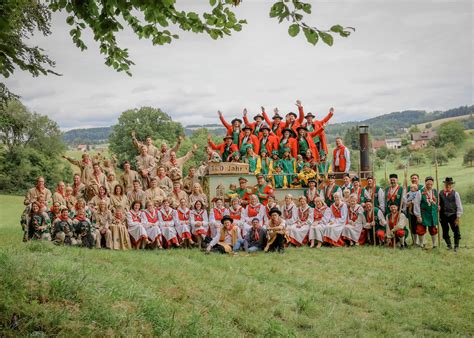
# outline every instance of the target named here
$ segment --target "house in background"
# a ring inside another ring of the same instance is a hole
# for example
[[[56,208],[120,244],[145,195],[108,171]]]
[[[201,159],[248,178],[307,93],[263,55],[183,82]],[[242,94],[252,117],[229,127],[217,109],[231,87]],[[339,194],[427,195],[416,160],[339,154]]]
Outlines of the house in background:
[[[78,144],[80,145],[77,145],[76,149],[79,151],[85,152],[86,150],[87,152],[87,145],[83,144]]]
[[[401,138],[393,138],[391,139],[386,139],[385,142],[387,148],[390,149],[400,149],[402,145],[402,141]]]
[[[385,146],[386,146],[386,144],[385,140],[372,140],[372,149],[374,152]]]
[[[419,149],[424,148],[428,146],[429,142],[437,136],[437,134],[435,131],[427,131],[411,133],[410,137],[411,141],[410,149]]]

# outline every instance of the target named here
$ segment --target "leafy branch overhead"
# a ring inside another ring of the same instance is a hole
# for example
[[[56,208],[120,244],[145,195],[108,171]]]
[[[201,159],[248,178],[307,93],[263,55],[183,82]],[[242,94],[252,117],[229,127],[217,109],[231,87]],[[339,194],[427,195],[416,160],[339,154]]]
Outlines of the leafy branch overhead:
[[[27,71],[34,76],[51,73],[58,74],[51,70],[56,65],[39,46],[31,47],[25,42],[36,32],[46,35],[51,34],[51,12],[68,12],[66,21],[71,27],[70,34],[75,45],[83,51],[87,48],[81,33],[88,28],[92,31],[94,40],[99,43],[100,53],[105,55],[105,64],[120,72],[131,74],[130,68],[134,64],[129,55],[127,48],[122,48],[117,41],[117,34],[129,26],[139,39],[148,39],[155,45],[168,44],[179,37],[176,31],[189,31],[208,35],[213,39],[221,38],[242,30],[243,25],[247,24],[246,19],[238,19],[233,8],[242,4],[242,0],[209,0],[209,9],[202,14],[178,9],[176,0],[81,0],[49,0],[44,2],[36,0],[5,0],[0,3],[0,74],[8,78],[17,68]],[[333,42],[332,32],[346,38],[355,28],[336,25],[327,30],[311,26],[303,21],[304,15],[311,13],[311,4],[296,0],[274,0],[270,10],[270,17],[275,18],[281,23],[285,20],[290,22],[288,33],[294,38],[302,29],[308,42],[314,45],[320,40],[331,46]],[[4,84],[0,84],[0,100],[4,101],[10,93]]]

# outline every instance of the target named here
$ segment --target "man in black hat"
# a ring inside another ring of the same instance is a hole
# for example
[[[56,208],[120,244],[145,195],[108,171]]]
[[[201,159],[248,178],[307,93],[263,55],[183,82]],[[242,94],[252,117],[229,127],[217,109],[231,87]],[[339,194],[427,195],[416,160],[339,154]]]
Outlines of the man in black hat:
[[[433,188],[434,178],[428,175],[425,180],[425,186],[416,193],[413,205],[413,212],[417,219],[415,240],[415,244],[419,244],[421,247],[425,247],[425,236],[427,228],[432,238],[432,248],[437,248],[437,241],[438,209],[438,192]]]
[[[265,149],[267,152],[267,154],[271,154],[274,150],[278,150],[278,138],[274,135],[270,133],[270,129],[267,125],[263,125],[260,130],[261,130],[261,134],[259,140],[260,148],[260,152]]]
[[[272,133],[278,137],[282,137],[282,131],[285,127],[285,123],[283,122],[282,121],[282,116],[279,115],[278,108],[274,108],[274,115],[270,121],[270,119],[266,113],[264,107],[262,107],[262,117],[263,115],[265,122],[270,126]]]
[[[252,194],[252,189],[248,187],[247,186],[248,181],[245,177],[240,177],[239,180],[239,186],[236,190],[236,191],[240,198],[242,206],[245,207],[249,202],[250,195]]]
[[[233,141],[232,136],[226,135],[223,139],[224,142],[218,145],[214,144],[212,140],[212,136],[208,134],[208,143],[210,147],[214,150],[219,150],[219,152],[223,162],[229,162],[230,160],[230,156],[231,156],[233,152],[238,151],[238,148],[236,144],[233,144]]]
[[[444,190],[439,192],[439,201],[440,211],[439,209],[440,221],[443,232],[443,238],[447,245],[449,251],[451,248],[451,241],[449,231],[450,226],[454,234],[454,250],[457,251],[459,247],[459,242],[461,237],[460,232],[460,219],[463,213],[462,205],[459,193],[453,189],[454,182],[452,177],[446,177],[444,181]]]
[[[246,107],[243,111],[243,119],[244,123],[252,129],[252,134],[256,136],[257,137],[259,137],[261,133],[261,129],[264,125],[263,119],[264,119],[262,115],[258,114],[253,118],[255,122],[249,122],[249,121],[247,117],[247,111]],[[264,109],[262,106],[262,111],[264,111]]]
[[[336,177],[334,173],[329,173],[327,177],[327,182],[324,189],[324,197],[326,205],[329,207],[334,203],[334,195],[339,192],[342,197],[342,191],[340,187],[336,185],[335,180]]]
[[[240,148],[240,152],[243,157],[246,153],[246,149],[247,149],[249,145],[252,145],[255,153],[259,154],[260,147],[258,137],[252,134],[252,130],[250,126],[246,125],[242,130],[243,130],[243,132],[240,136],[240,142],[239,140]]]
[[[298,126],[297,129],[298,134],[297,141],[297,153],[303,157],[304,158],[306,157],[306,153],[308,149],[310,150],[312,154],[315,161],[319,161],[319,154],[317,149],[314,143],[312,138],[308,135],[307,130],[304,126]]]
[[[398,185],[398,175],[394,173],[389,175],[390,186],[386,188],[385,193],[385,215],[388,215],[390,213],[389,204],[393,204],[393,203],[397,204],[398,208],[404,209],[404,203],[403,189],[399,183]]]
[[[223,225],[208,245],[206,249],[207,252],[210,252],[211,250],[222,253],[235,253],[243,246],[245,241],[242,239],[240,229],[238,226],[233,226],[233,220],[230,216],[226,215],[220,220]]]
[[[227,135],[232,137],[233,143],[239,146],[239,139],[241,132],[241,130],[242,120],[235,118],[231,121],[231,124],[225,121],[222,112],[218,111],[219,118],[221,122],[227,130]]]
[[[281,217],[281,212],[277,207],[270,209],[269,213],[270,219],[267,226],[267,231],[268,241],[264,251],[267,252],[272,251],[284,252],[284,246],[288,239],[285,222]]]

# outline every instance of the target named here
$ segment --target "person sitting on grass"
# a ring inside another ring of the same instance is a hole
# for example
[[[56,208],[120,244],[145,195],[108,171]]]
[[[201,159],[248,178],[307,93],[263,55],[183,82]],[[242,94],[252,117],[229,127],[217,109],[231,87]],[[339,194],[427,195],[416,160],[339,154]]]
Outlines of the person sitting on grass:
[[[270,210],[270,219],[267,226],[267,243],[264,250],[266,252],[275,252],[284,253],[284,245],[288,242],[288,238],[286,230],[285,220],[281,218],[281,212],[278,208],[274,208]]]
[[[113,219],[109,226],[112,234],[112,250],[127,250],[131,249],[130,236],[129,236],[126,224],[126,220],[124,216],[124,209],[119,208],[115,208],[114,215]]]
[[[92,231],[92,226],[91,221],[86,215],[85,209],[79,209],[73,220],[73,224],[76,242],[77,242],[77,245],[91,249],[94,247],[95,242]]]
[[[321,248],[323,241],[324,233],[331,216],[331,211],[326,205],[323,198],[318,196],[314,201],[315,207],[313,210],[313,223],[310,228],[308,237],[310,241],[310,248],[313,248],[315,246],[315,242],[317,242],[317,248]]]
[[[96,248],[101,248],[101,244],[102,240],[105,240],[105,245],[107,249],[111,249],[112,243],[112,234],[109,228],[109,225],[112,220],[112,216],[111,212],[107,208],[106,201],[99,201],[97,210],[93,214],[91,221],[94,229],[94,233]]]
[[[178,218],[178,222],[176,226],[177,233],[182,245],[187,248],[191,247],[195,244],[192,239],[190,221],[190,210],[187,206],[187,200],[183,198],[180,199],[178,208],[176,210]]]
[[[76,243],[73,237],[73,228],[72,221],[69,217],[69,212],[66,206],[61,206],[61,215],[53,222],[52,227],[52,238],[55,244],[60,245],[75,245]]]
[[[127,221],[128,231],[130,235],[133,248],[136,249],[144,249],[149,242],[147,232],[141,219],[141,213],[142,205],[141,201],[134,201],[131,206],[131,209],[127,213]]]
[[[348,209],[347,221],[345,226],[342,232],[342,238],[347,241],[348,241],[350,246],[358,245],[359,240],[362,230],[364,217],[363,214],[364,211],[361,205],[357,203],[358,196],[354,193],[350,195]]]
[[[249,253],[253,253],[258,251],[262,251],[265,247],[267,238],[266,230],[262,227],[258,218],[254,218],[252,221],[252,226],[245,238],[246,244],[246,251]]]
[[[222,253],[237,253],[242,246],[244,245],[244,241],[241,237],[240,230],[238,227],[233,225],[233,221],[231,217],[226,214],[221,220],[222,226],[217,233],[212,239],[208,245],[206,249],[207,253],[212,251]]]
[[[162,248],[161,239],[161,230],[159,226],[158,210],[156,209],[152,200],[148,200],[145,205],[146,208],[141,212],[141,221],[146,231],[149,243],[149,246],[151,249]]]
[[[397,242],[398,241],[400,249],[406,248],[406,244],[405,240],[408,235],[408,221],[406,217],[403,213],[398,211],[398,205],[395,203],[389,202],[389,207],[390,213],[386,217],[386,223],[388,224],[387,231],[387,238],[390,240],[389,245],[394,247],[393,241]]]
[[[190,214],[190,218],[191,230],[193,235],[196,239],[198,247],[202,249],[205,238],[208,232],[209,226],[209,220],[207,210],[203,208],[203,203],[199,200],[197,200],[194,205],[194,207]]]
[[[290,243],[295,246],[299,247],[307,243],[308,238],[308,234],[310,227],[313,222],[314,218],[313,209],[308,205],[307,200],[305,196],[300,196],[298,199],[300,205],[297,209],[296,214],[296,222],[292,226],[288,227],[288,235],[290,239]]]
[[[348,208],[346,204],[342,199],[342,196],[340,192],[334,193],[334,203],[330,207],[330,218],[324,232],[324,241],[329,244],[333,246],[343,246],[344,242],[342,241],[341,236],[343,230],[346,224],[348,211]]]

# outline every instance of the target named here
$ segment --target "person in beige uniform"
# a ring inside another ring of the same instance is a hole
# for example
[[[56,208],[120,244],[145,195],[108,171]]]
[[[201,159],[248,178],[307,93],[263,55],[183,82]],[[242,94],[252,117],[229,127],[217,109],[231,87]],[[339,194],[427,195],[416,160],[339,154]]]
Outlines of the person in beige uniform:
[[[158,161],[160,165],[163,165],[170,160],[170,153],[173,152],[178,152],[182,142],[183,138],[182,136],[178,136],[177,142],[170,150],[166,142],[161,143],[161,148],[159,152],[159,161]]]
[[[167,197],[167,195],[162,189],[157,186],[157,181],[156,177],[150,179],[150,188],[148,188],[145,192],[146,199],[147,203],[149,201],[153,202],[153,206],[160,205],[161,205],[163,199]]]
[[[66,202],[65,195],[66,191],[65,190],[65,184],[63,181],[59,181],[57,185],[56,190],[53,195],[52,198],[53,203],[55,202],[59,202],[61,206],[66,206]]]
[[[116,180],[115,172],[109,172],[107,176],[106,186],[108,194],[110,195],[113,191],[114,187],[120,183]]]
[[[175,209],[180,205],[180,200],[183,199],[188,203],[188,196],[185,191],[181,190],[181,185],[180,181],[177,181],[173,182],[173,189],[169,195],[170,203],[172,208]]]
[[[140,180],[140,177],[137,171],[131,169],[131,167],[130,162],[126,161],[125,161],[123,165],[124,172],[123,173],[120,177],[119,182],[123,188],[125,192],[126,193],[127,193],[133,189],[133,181],[136,180]]]
[[[93,164],[89,157],[89,153],[84,153],[82,156],[82,160],[76,160],[64,155],[63,158],[70,162],[70,163],[79,167],[81,174],[80,173],[81,182],[87,185],[92,175],[93,171]]]
[[[136,132],[133,130],[131,134],[132,136],[132,142],[135,147],[139,152],[141,151],[141,147],[145,146],[147,149],[149,155],[152,156],[158,160],[160,155],[159,152],[158,148],[153,145],[152,137],[148,136],[147,136],[144,143],[137,140],[136,136]]]
[[[190,160],[195,153],[198,147],[195,143],[190,151],[184,156],[179,158],[176,157],[176,152],[172,151],[171,153],[170,151],[170,157],[169,161],[165,163],[165,166],[169,174],[173,169],[176,169],[180,175],[180,180],[182,177],[182,171],[184,163],[185,163]]]
[[[199,179],[197,175],[196,174],[196,168],[194,167],[190,167],[188,172],[188,176],[186,176],[183,180],[183,189],[188,195],[192,193],[192,190],[195,183],[199,183]]]
[[[134,181],[133,182],[133,189],[127,193],[127,198],[130,204],[129,207],[131,207],[131,205],[134,201],[138,201],[142,203],[142,205],[145,205],[146,197],[145,193],[142,189],[140,183],[140,181],[136,180]]]
[[[85,191],[86,187],[85,184],[81,182],[81,176],[78,174],[74,174],[73,179],[72,189],[73,189],[72,195],[77,199],[85,198]]]
[[[52,203],[52,195],[50,190],[45,187],[45,181],[44,177],[40,176],[37,180],[36,186],[28,190],[24,200],[24,205],[28,205],[32,203],[33,202],[38,200],[39,196],[43,196],[45,200],[46,204],[48,204]]]
[[[140,155],[136,157],[137,170],[141,178],[142,186],[146,190],[149,186],[149,179],[155,176],[156,165],[155,158],[148,154],[148,150],[146,146],[142,146],[140,149],[141,151]]]
[[[112,214],[108,209],[105,201],[99,201],[97,210],[92,214],[92,224],[94,228],[94,233],[96,248],[101,248],[101,241],[103,237],[105,240],[105,245],[107,249],[112,249],[112,233],[109,227],[113,219]]]
[[[94,162],[93,167],[93,171],[91,176],[86,184],[86,196],[88,201],[99,194],[99,187],[104,186],[102,187],[106,187],[107,178],[106,177],[102,172],[102,171],[99,164]]]
[[[169,194],[173,188],[173,183],[171,179],[167,176],[166,177],[166,172],[165,167],[160,165],[157,170],[157,174],[156,178],[157,180],[157,186],[162,189],[165,193]]]

